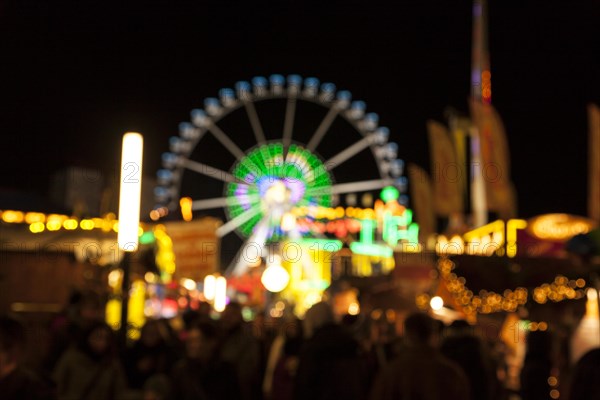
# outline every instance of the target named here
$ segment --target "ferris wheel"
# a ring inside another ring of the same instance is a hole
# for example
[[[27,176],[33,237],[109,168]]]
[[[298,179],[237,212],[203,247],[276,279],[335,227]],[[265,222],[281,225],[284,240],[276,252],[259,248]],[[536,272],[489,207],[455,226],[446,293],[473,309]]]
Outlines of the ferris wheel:
[[[272,75],[268,78],[256,77],[249,82],[241,81],[236,83],[234,89],[224,88],[218,92],[218,98],[204,99],[204,108],[191,110],[191,122],[180,123],[179,135],[171,138],[169,143],[170,151],[162,155],[162,169],[158,170],[155,192],[157,207],[166,207],[172,211],[178,209],[180,197],[189,196],[182,184],[184,177],[209,179],[221,186],[221,196],[215,196],[205,193],[199,188],[193,193],[191,207],[193,211],[224,209],[227,221],[217,229],[217,236],[222,237],[236,231],[244,241],[240,253],[252,246],[264,249],[268,243],[305,237],[318,237],[319,233],[299,227],[297,209],[311,210],[332,206],[339,195],[378,190],[388,186],[395,186],[401,193],[406,190],[407,181],[403,174],[404,162],[397,158],[398,144],[388,141],[390,129],[378,125],[378,114],[366,111],[366,104],[362,101],[353,100],[350,92],[345,90],[337,91],[333,83],[322,83],[316,78],[303,78],[297,75]],[[312,127],[303,127],[304,138],[299,138],[294,129],[299,122],[298,109],[304,102],[321,109],[321,114]],[[347,161],[360,156],[364,158],[369,149],[375,172],[367,179],[352,179],[356,176],[364,176],[364,165],[354,166]],[[237,109],[249,123],[248,131],[240,132],[239,124],[225,123]],[[235,275],[243,273],[247,265],[238,257],[227,271]],[[272,122],[275,112],[283,114],[279,128],[264,130],[265,122]],[[266,103],[280,103],[269,115],[259,112],[259,104]],[[215,163],[226,157],[234,159],[228,168],[219,167],[205,160],[212,159]],[[353,168],[341,178],[334,173],[343,165]],[[332,131],[332,126],[339,119],[347,121],[342,130]],[[328,137],[327,152],[331,155],[323,158],[320,148]],[[241,135],[252,138],[250,147],[241,145]],[[203,148],[203,144],[209,140],[213,143]],[[406,197],[402,196],[399,201],[406,202]],[[225,155],[215,158],[215,153]]]

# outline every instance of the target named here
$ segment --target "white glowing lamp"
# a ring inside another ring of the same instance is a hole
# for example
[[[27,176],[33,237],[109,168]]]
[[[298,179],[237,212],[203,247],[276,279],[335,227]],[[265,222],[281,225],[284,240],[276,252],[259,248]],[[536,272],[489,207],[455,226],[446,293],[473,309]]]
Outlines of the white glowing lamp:
[[[203,293],[206,300],[210,301],[214,300],[215,296],[216,288],[216,279],[214,275],[207,275],[204,279],[204,284]]]
[[[430,300],[430,304],[431,308],[435,311],[437,311],[441,310],[444,305],[444,303],[443,299],[439,296],[435,296]]]
[[[141,134],[129,132],[124,135],[122,143],[121,174],[120,186],[118,244],[120,249],[125,251],[132,252],[137,250],[138,246],[138,233],[140,213],[141,188],[142,180],[143,138]]]
[[[216,278],[215,285],[214,307],[215,311],[220,312],[224,311],[226,304],[226,295],[227,285],[226,278],[222,276]]]
[[[289,232],[296,228],[296,217],[291,213],[285,213],[282,218],[281,221],[281,229],[285,232]]]
[[[262,275],[261,281],[267,290],[274,293],[281,292],[288,285],[290,278],[289,273],[281,265],[281,258],[276,255],[273,256],[273,261],[269,263]]]

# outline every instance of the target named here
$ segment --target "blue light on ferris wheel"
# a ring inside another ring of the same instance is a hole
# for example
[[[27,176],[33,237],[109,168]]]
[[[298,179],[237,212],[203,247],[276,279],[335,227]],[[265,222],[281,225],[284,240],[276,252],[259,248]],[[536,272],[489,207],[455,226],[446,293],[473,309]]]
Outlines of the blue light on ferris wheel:
[[[225,107],[229,107],[233,105],[235,102],[235,91],[232,89],[228,88],[224,88],[219,90],[219,98],[221,102]]]
[[[328,83],[323,83],[321,86],[321,92],[319,96],[320,101],[330,101],[334,99],[336,87],[335,84],[327,82]]]
[[[169,152],[166,152],[162,154],[162,163],[165,168],[169,168],[170,169],[174,168],[177,164],[178,159],[177,155]]]
[[[310,78],[306,78],[304,82],[305,86],[305,88],[318,88],[319,84],[319,80],[318,79],[313,77],[308,77]]]
[[[401,176],[403,174],[404,170],[404,161],[400,159],[396,159],[392,161],[391,162],[390,169],[390,173],[392,177],[396,178]]]
[[[167,185],[171,183],[173,179],[173,172],[167,169],[161,169],[157,171],[157,181],[158,185]]]
[[[395,179],[394,184],[395,187],[401,192],[405,192],[407,188],[408,181],[406,177],[402,176]]]
[[[238,81],[235,85],[235,90],[236,88],[237,95],[241,100],[245,100],[249,98],[251,89],[251,84],[245,81]]]
[[[268,83],[267,79],[261,76],[257,76],[257,77],[252,78],[252,84],[254,92],[255,95],[259,97],[265,96],[267,93],[267,89]]]
[[[375,144],[382,145],[386,143],[389,137],[389,132],[390,134],[389,128],[385,127],[378,127],[373,134],[375,138]]]
[[[170,192],[167,188],[160,186],[158,186],[154,188],[154,192],[155,200],[162,203],[167,202],[170,198]]]
[[[352,96],[351,92],[350,92],[346,90],[342,90],[342,91],[337,92],[336,103],[336,107],[339,109],[345,109],[349,107]]]
[[[221,110],[221,106],[220,101],[216,98],[206,98],[204,101],[204,106],[207,113],[212,116],[215,116],[219,114]]]
[[[207,115],[205,111],[201,109],[193,109],[191,112],[191,119],[194,125],[195,125],[199,127],[206,127],[210,125],[210,119]]]
[[[285,82],[285,80],[283,76],[279,74],[274,74],[269,77],[269,80],[272,86],[283,86]]]
[[[266,87],[268,84],[268,82],[266,78],[261,76],[257,76],[253,78],[252,79],[252,85],[255,87]]]
[[[197,138],[199,133],[190,122],[181,122],[179,125],[179,132],[181,137],[188,140],[192,140]]]
[[[398,148],[398,144],[393,142],[387,143],[384,149],[384,158],[385,156],[388,160],[395,159],[397,156]]]
[[[169,147],[171,152],[176,153],[181,153],[182,151],[182,146],[183,140],[178,136],[173,136],[169,138]]]
[[[300,87],[302,83],[302,78],[301,76],[296,74],[291,74],[293,75],[288,75],[287,80],[288,87],[293,86]]]
[[[374,113],[367,113],[363,121],[364,128],[368,131],[374,131],[377,127],[379,119],[379,118],[378,114]]]
[[[307,97],[313,97],[317,95],[319,87],[319,81],[318,79],[313,77],[308,77],[310,78],[306,78],[304,82],[304,86],[303,95]]]
[[[350,115],[351,118],[355,119],[359,119],[363,117],[366,109],[366,105],[364,101],[357,100],[352,102],[350,107],[351,107],[349,111]]]

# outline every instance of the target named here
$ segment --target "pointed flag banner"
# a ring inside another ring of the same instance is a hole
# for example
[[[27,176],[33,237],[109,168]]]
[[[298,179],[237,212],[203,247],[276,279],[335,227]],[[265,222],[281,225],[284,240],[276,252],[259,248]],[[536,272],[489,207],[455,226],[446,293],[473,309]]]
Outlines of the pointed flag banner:
[[[461,189],[461,181],[465,179],[465,174],[464,167],[458,164],[455,150],[448,131],[444,125],[434,121],[428,121],[427,126],[430,148],[432,168],[434,209],[437,215],[444,216],[449,216],[455,213],[461,213],[463,209]]]
[[[510,178],[510,163],[507,139],[502,121],[496,110],[489,104],[483,104],[471,100],[471,113],[473,122],[479,132],[481,148],[482,165],[473,165],[472,168],[480,168],[485,184],[488,209],[499,213],[508,218],[516,216],[515,193]]]
[[[419,225],[419,242],[425,243],[430,236],[436,232],[436,224],[432,194],[431,181],[427,172],[418,166],[413,164],[408,164],[408,171],[412,203],[412,207],[415,212],[415,218]]]
[[[589,135],[589,171],[588,208],[588,216],[597,222],[600,222],[600,108],[593,104],[588,105]]]

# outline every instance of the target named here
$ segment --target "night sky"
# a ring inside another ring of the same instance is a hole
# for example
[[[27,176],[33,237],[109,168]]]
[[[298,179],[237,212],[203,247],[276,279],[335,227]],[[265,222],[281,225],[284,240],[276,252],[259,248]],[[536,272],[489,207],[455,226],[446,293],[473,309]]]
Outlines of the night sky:
[[[168,137],[178,134],[178,122],[189,120],[189,110],[202,107],[203,98],[216,96],[220,87],[232,87],[236,81],[276,73],[318,77],[322,82],[329,81],[367,103],[367,110],[380,114],[380,124],[391,128],[391,139],[399,143],[399,158],[429,168],[426,119],[444,121],[444,111],[448,105],[466,114],[469,91],[471,47],[471,2],[388,2],[367,0],[194,1],[186,4],[169,1],[140,2],[8,0],[0,3],[0,131],[1,137],[0,188],[47,194],[49,174],[63,167],[74,165],[113,171],[118,162],[120,137],[126,131],[141,131],[146,139],[144,173],[154,175],[163,152],[168,150]],[[512,177],[517,189],[520,216],[527,217],[548,212],[586,213],[587,169],[587,103],[600,103],[600,1],[570,2],[549,1],[526,5],[519,1],[491,0],[489,17],[493,102],[504,121],[511,151]],[[225,150],[216,146],[212,154]]]

